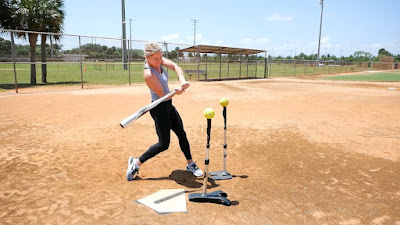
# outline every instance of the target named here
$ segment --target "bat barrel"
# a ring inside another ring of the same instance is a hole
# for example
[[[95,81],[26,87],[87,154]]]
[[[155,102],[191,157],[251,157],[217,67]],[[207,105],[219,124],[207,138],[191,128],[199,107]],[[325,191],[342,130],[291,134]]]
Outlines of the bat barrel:
[[[130,124],[132,122],[139,118],[146,113],[167,99],[175,94],[175,90],[171,92],[146,106],[142,108],[130,116],[121,121],[120,124],[121,127],[124,128]]]

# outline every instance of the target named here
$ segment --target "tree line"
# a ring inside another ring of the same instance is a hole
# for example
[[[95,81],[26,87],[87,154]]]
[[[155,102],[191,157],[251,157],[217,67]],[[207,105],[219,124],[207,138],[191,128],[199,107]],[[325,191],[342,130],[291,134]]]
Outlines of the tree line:
[[[61,57],[62,54],[78,54],[81,52],[86,55],[86,59],[113,60],[120,60],[122,57],[122,48],[118,48],[114,46],[110,47],[98,44],[85,44],[80,47],[82,48],[75,48],[68,50],[62,50],[63,46],[56,43],[51,46],[46,43],[46,53],[47,57],[53,56],[53,58]],[[381,48],[375,56],[368,52],[362,51],[357,51],[351,55],[338,57],[334,55],[327,54],[320,57],[320,61],[327,61],[331,60],[335,61],[356,62],[379,61],[379,56],[381,55],[392,56],[396,62],[400,62],[400,54],[396,55],[392,54],[383,48]],[[268,59],[293,60],[316,60],[318,54],[312,54],[308,55],[301,53],[295,56],[278,56],[274,57],[268,54]],[[11,42],[0,37],[0,58],[11,57]],[[30,45],[23,45],[15,44],[16,57],[28,57],[30,53]],[[181,59],[184,55],[177,46],[173,51],[164,51],[165,57],[172,59],[177,59],[178,55]],[[135,59],[144,60],[143,50],[139,49],[133,49],[131,50],[127,50],[131,59]],[[240,59],[245,60],[245,56],[235,55],[223,55],[222,60],[231,60],[236,61]],[[203,59],[207,58],[208,61],[219,61],[219,55],[215,54],[210,55],[200,54]],[[251,55],[247,58],[250,60],[264,60],[265,57],[261,55]],[[36,52],[38,58],[41,54],[41,47],[37,46]],[[198,57],[198,54],[188,53],[188,58]]]
[[[363,51],[356,51],[353,55],[337,57],[337,56],[329,54],[323,55],[320,56],[320,61],[328,61],[332,60],[335,61],[356,62],[370,62],[368,61],[378,62],[381,55],[391,56],[394,57],[394,61],[396,62],[400,62],[400,54],[396,55],[393,54],[383,48],[382,48],[378,50],[377,55],[372,55],[371,53]],[[269,59],[282,59],[309,60],[316,60],[317,58],[317,54],[313,54],[307,55],[303,53],[301,53],[293,57],[289,56],[284,57],[282,56],[273,57],[269,55]]]

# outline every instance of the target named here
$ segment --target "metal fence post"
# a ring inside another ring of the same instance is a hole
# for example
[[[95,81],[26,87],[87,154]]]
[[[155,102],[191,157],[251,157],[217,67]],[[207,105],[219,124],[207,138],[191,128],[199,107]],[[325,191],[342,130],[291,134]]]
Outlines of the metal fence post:
[[[294,76],[296,76],[297,60],[295,60],[294,63]]]
[[[272,56],[270,61],[269,59],[270,63],[270,67],[269,70],[270,68],[269,75],[270,76],[272,76],[272,63],[273,59]]]
[[[264,68],[264,78],[268,78],[268,65],[267,50],[265,53]]]
[[[320,75],[324,74],[323,73],[323,67],[326,65],[320,65],[322,66],[318,65],[319,66],[321,67]],[[320,64],[320,61],[319,62]],[[322,62],[322,64],[323,64],[323,63]]]
[[[336,74],[336,68],[337,64],[335,60],[334,70],[334,74]]]
[[[227,76],[229,79],[229,68],[230,70],[229,65],[229,53],[227,56]]]
[[[239,61],[239,78],[241,78],[241,64],[242,58],[242,54],[240,54]]]
[[[327,61],[328,66],[327,64],[328,68],[327,73],[329,75],[330,64],[332,63],[328,62]]]
[[[219,58],[219,79],[221,79],[222,69],[222,48],[220,49]]]
[[[248,54],[246,54],[246,77],[248,77],[249,73],[248,74],[249,65],[249,61]]]
[[[18,93],[17,74],[16,76],[16,64],[15,53],[14,38],[14,34],[15,33],[11,32],[11,49],[12,53],[13,67],[14,74],[15,86],[16,93]]]
[[[257,79],[257,74],[258,60],[258,53],[256,53],[256,60],[255,65],[256,63],[255,72],[255,76]]]
[[[131,85],[131,68],[130,61],[131,47],[132,43],[130,38],[128,41],[129,48],[127,49],[129,49],[128,54],[128,84]]]
[[[200,77],[200,72],[199,74],[200,68],[200,46],[198,46],[197,59],[197,72],[198,80],[200,80],[199,75]]]
[[[313,75],[315,75],[315,68],[316,62],[314,60],[313,65]]]
[[[205,54],[205,68],[207,75],[208,73],[208,58],[207,60],[208,56],[206,52]]]
[[[81,87],[83,90],[83,69],[82,60],[82,56],[81,41],[81,36],[79,36],[79,53],[80,65],[81,81]]]

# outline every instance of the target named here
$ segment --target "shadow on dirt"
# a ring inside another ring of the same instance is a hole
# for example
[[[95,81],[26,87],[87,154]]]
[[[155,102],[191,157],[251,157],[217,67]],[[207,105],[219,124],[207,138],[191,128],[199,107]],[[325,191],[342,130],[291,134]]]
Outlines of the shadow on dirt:
[[[165,180],[174,180],[175,182],[188,188],[201,188],[203,185],[203,177],[199,178],[195,177],[192,173],[184,170],[175,170],[168,176],[170,177],[147,178],[144,179],[139,177],[136,177],[137,180],[148,180],[152,181]],[[219,185],[215,183],[215,181],[211,179],[208,179],[208,183],[207,187],[208,189],[218,187]]]

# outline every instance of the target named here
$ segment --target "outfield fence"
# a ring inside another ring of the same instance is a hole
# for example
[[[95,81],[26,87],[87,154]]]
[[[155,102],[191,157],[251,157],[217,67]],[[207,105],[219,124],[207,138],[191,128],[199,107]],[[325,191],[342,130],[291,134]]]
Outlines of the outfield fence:
[[[48,85],[80,86],[84,88],[89,85],[129,85],[144,82],[142,77],[144,60],[143,52],[144,46],[147,41],[104,37],[36,32],[9,30],[2,30],[0,37],[0,89],[15,89],[17,93],[19,88]],[[203,70],[208,75],[197,73],[193,74],[185,73],[186,80],[214,80],[283,77],[325,74],[334,74],[348,72],[365,71],[369,69],[369,63],[359,63],[328,61],[320,61],[318,65],[312,60],[290,60],[274,59],[269,56],[265,58],[263,54],[247,55],[211,55],[183,53],[178,51],[192,45],[160,42],[165,56],[180,65],[184,71]],[[37,44],[35,48],[35,54],[31,54],[32,50],[29,45],[29,36],[37,36]],[[171,75],[170,80],[177,80],[177,76]],[[124,51],[123,41],[126,41],[126,51]],[[46,47],[41,47],[42,39]]]

